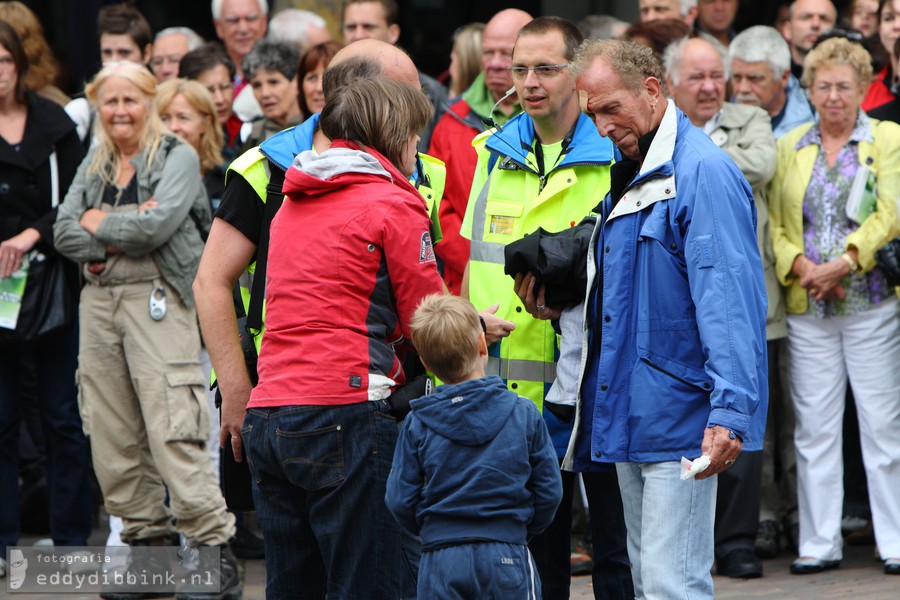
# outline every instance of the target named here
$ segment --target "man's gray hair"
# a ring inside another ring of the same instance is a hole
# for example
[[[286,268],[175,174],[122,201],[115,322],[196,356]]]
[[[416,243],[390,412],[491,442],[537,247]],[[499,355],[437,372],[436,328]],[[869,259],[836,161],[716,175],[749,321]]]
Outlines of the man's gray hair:
[[[620,38],[629,25],[629,23],[609,15],[588,15],[578,22],[577,26],[582,35],[586,39],[607,39]]]
[[[298,50],[292,45],[263,39],[256,42],[251,50],[244,58],[242,62],[242,67],[246,79],[251,80],[258,69],[280,72],[286,79],[291,80],[296,76],[300,57]]]
[[[680,76],[681,64],[686,44],[692,39],[700,39],[710,44],[718,53],[722,62],[724,73],[726,80],[730,78],[730,62],[728,59],[728,51],[723,45],[714,38],[704,33],[702,33],[695,38],[685,37],[675,41],[668,46],[665,51],[662,58],[664,70],[667,78],[671,79],[673,84],[678,85],[680,80]]]
[[[168,36],[180,34],[185,36],[188,42],[188,47],[189,51],[195,50],[207,42],[191,28],[178,26],[180,27],[171,27],[163,29],[156,34],[154,41],[157,41]]]
[[[298,47],[301,51],[305,51],[309,47],[308,27],[323,28],[327,27],[326,21],[319,15],[310,11],[298,9],[285,9],[275,14],[269,22],[267,38],[273,41],[292,44]]]
[[[644,80],[649,77],[653,77],[659,81],[662,89],[665,94],[665,83],[660,65],[653,52],[649,47],[626,40],[607,39],[605,40],[586,40],[581,44],[576,52],[575,57],[569,66],[571,75],[576,78],[580,77],[596,60],[600,59],[607,63],[612,70],[617,71],[624,85],[636,94],[642,89]]]
[[[774,77],[778,79],[790,68],[791,62],[790,48],[784,38],[777,30],[769,26],[759,25],[748,28],[736,36],[731,42],[728,49],[728,64],[731,65],[733,59],[738,59],[744,62],[766,62],[769,66]]]
[[[221,18],[222,7],[225,0],[212,0],[211,5],[212,18],[217,20]],[[269,8],[267,0],[258,0],[259,7],[261,16],[268,16]]]

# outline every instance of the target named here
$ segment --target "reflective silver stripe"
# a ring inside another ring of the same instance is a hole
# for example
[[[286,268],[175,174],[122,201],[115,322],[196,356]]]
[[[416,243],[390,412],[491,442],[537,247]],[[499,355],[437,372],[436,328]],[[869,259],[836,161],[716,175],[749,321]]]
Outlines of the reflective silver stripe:
[[[504,244],[472,240],[470,250],[470,257],[472,261],[503,265],[505,264]]]
[[[484,237],[486,218],[486,208],[489,188],[492,172],[488,176],[483,187],[476,200],[473,215],[473,226],[471,244],[470,259],[474,261],[501,265],[505,265],[504,244],[485,242]]]
[[[484,185],[477,198],[473,214],[473,220],[472,243],[483,241],[484,237],[486,214],[486,207],[490,182],[492,173],[489,173]]]
[[[508,380],[531,381],[553,383],[556,378],[556,364],[552,362],[547,362],[527,360],[510,360],[489,356],[486,368],[486,374],[499,376]]]

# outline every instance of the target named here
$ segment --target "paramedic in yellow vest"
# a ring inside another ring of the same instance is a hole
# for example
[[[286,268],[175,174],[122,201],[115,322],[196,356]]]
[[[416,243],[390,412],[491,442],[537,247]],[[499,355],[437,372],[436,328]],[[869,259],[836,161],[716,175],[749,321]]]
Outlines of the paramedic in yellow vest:
[[[520,29],[512,57],[512,78],[524,112],[500,127],[480,134],[473,142],[479,157],[461,233],[471,240],[470,259],[463,282],[463,292],[480,309],[499,303],[498,316],[516,323],[511,335],[490,346],[487,373],[506,379],[508,388],[544,407],[544,415],[561,459],[564,454],[574,416],[575,397],[565,399],[570,405],[546,405],[545,396],[556,376],[557,336],[550,321],[533,319],[515,293],[513,280],[504,274],[504,246],[541,227],[554,233],[576,225],[602,201],[609,188],[609,172],[614,152],[612,143],[598,134],[595,126],[581,112],[574,80],[567,67],[583,37],[572,23],[557,17],[540,17]],[[633,598],[625,540],[624,518],[613,469],[603,473],[584,474],[590,503],[595,548],[594,585],[599,590],[610,590],[602,597]],[[544,598],[568,598],[570,574],[570,540],[573,473],[563,473],[565,496],[552,526],[530,544],[541,578]]]

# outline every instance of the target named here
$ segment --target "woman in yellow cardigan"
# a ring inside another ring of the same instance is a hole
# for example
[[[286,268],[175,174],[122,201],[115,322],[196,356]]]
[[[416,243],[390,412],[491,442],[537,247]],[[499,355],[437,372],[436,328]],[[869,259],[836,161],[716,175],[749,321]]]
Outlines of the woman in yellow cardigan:
[[[803,78],[819,116],[818,123],[803,125],[779,139],[777,171],[769,187],[769,205],[778,278],[787,291],[791,390],[794,397],[800,525],[799,557],[790,568],[794,574],[813,573],[838,566],[842,557],[842,424],[847,377],[857,402],[862,444],[877,543],[888,574],[900,574],[900,368],[900,330],[898,326],[898,300],[875,263],[874,252],[899,233],[897,199],[900,194],[900,125],[869,119],[860,108],[872,72],[868,53],[859,45],[837,37],[820,43],[805,59]]]

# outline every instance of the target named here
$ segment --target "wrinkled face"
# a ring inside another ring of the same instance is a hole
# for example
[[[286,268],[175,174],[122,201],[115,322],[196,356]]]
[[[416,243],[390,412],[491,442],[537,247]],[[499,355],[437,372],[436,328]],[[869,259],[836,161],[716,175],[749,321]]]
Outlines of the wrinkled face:
[[[115,34],[103,33],[100,37],[100,45],[101,59],[104,64],[112,62],[129,61],[140,64],[146,64],[149,57],[149,53],[142,50],[128,34]]]
[[[220,122],[224,124],[232,116],[232,104],[234,96],[234,89],[232,81],[230,77],[228,68],[224,64],[219,64],[212,68],[203,71],[197,76],[197,81],[206,87],[212,96]]]
[[[625,85],[617,72],[611,68],[605,60],[598,58],[576,79],[576,88],[584,98],[584,112],[592,119],[600,135],[609,138],[626,157],[636,160],[641,160],[638,143],[639,138],[652,130],[657,126],[654,113],[655,107],[660,98],[653,90],[654,79],[648,78],[639,90],[635,91]]]
[[[258,69],[250,79],[250,83],[255,97],[262,109],[264,116],[278,123],[283,124],[299,113],[296,94],[296,79],[287,79],[282,73],[272,70]]]
[[[311,113],[318,113],[322,111],[325,105],[325,100],[322,85],[322,79],[325,69],[324,62],[320,62],[316,68],[306,73],[302,82],[303,93],[306,105]]]
[[[787,24],[787,33],[786,38],[790,45],[804,54],[810,50],[820,35],[826,31],[834,27],[836,20],[836,12],[831,0],[797,0],[793,5],[791,19]]]
[[[710,32],[715,33],[725,32],[729,30],[735,18],[738,7],[738,0],[698,0],[698,20],[702,26]]]
[[[100,120],[106,134],[119,150],[128,153],[132,152],[139,144],[145,129],[150,108],[147,100],[138,87],[128,80],[117,76],[112,76],[104,83],[99,95],[99,105],[98,109]]]
[[[211,120],[209,116],[201,113],[181,94],[177,94],[166,108],[160,115],[163,122],[172,132],[182,137],[199,152],[202,137],[211,125]]]
[[[882,9],[881,16],[881,21],[878,29],[881,42],[890,57],[894,57],[893,49],[896,41],[900,35],[900,0],[893,0],[885,3]]]
[[[677,19],[681,18],[681,8],[679,0],[639,0],[640,21],[645,23],[661,19]]]
[[[732,83],[734,95],[734,101],[741,104],[746,104],[760,107],[766,110],[772,116],[772,111],[784,97],[787,73],[777,79],[772,72],[770,65],[766,61],[752,62],[746,62],[736,58],[732,62]]]
[[[850,24],[852,28],[857,30],[867,37],[874,35],[878,30],[878,0],[857,0],[853,4],[852,12],[850,16]]]
[[[213,20],[217,35],[222,41],[229,55],[233,57],[243,57],[251,50],[255,42],[264,37],[267,29],[267,15],[261,13],[259,3],[255,0],[223,0],[221,18]]]
[[[850,65],[831,65],[818,68],[809,89],[810,100],[819,116],[821,125],[830,125],[840,127],[848,127],[855,123],[858,111],[866,90],[867,86],[858,81],[856,71]]]
[[[392,25],[388,24],[384,8],[379,2],[360,2],[346,5],[344,13],[343,31],[345,44],[349,44],[362,39],[376,39],[394,45],[399,37],[399,28],[396,24]]]
[[[669,88],[676,105],[688,116],[694,125],[701,126],[718,113],[725,100],[726,75],[721,57],[714,47],[704,40],[694,39],[685,45],[680,66],[678,70],[678,82],[673,77],[668,80]]]
[[[514,83],[523,110],[536,120],[548,119],[553,120],[561,117],[564,106],[577,100],[574,88],[574,82],[566,66],[558,67],[567,64],[564,41],[561,32],[553,30],[541,35],[531,34],[520,36],[514,50],[512,66],[521,68],[544,67],[536,70],[513,72]]]
[[[17,80],[17,70],[12,55],[4,46],[0,45],[0,100],[4,100],[14,97]]]
[[[178,33],[163,37],[154,42],[150,64],[152,70],[158,81],[162,82],[177,77],[179,72],[179,64],[181,59],[189,50],[189,43],[187,37],[182,34]]]
[[[508,70],[512,63],[512,55],[516,40],[517,32],[499,25],[490,24],[483,32],[482,43],[482,58],[486,84],[497,100],[512,86],[512,78]]]

